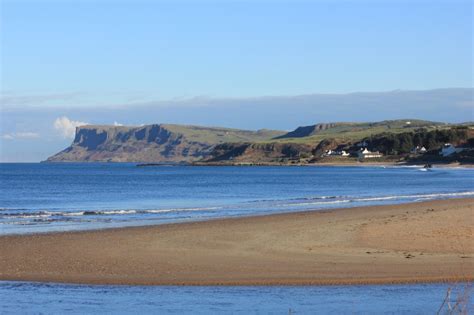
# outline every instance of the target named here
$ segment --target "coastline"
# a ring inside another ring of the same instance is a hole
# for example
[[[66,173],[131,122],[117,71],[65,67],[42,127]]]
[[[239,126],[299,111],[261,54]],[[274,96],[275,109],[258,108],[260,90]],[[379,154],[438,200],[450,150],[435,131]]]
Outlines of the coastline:
[[[303,166],[310,167],[322,167],[326,166],[347,167],[372,167],[376,166],[383,167],[405,167],[414,166],[422,167],[427,164],[431,164],[433,168],[474,168],[474,163],[461,163],[457,162],[453,163],[435,162],[426,161],[422,162],[401,162],[379,161],[370,161],[356,162],[352,161],[344,162],[333,162],[302,163],[298,162],[292,163],[270,162],[188,162],[184,163],[180,162],[175,163],[165,162],[161,163],[135,162],[99,161],[41,161],[36,163],[49,164],[91,164],[96,163],[119,164],[135,164],[136,167],[142,167],[140,168],[165,166],[169,167],[184,166],[236,166],[250,166],[254,167],[263,166],[282,166],[299,167]],[[10,163],[2,163],[6,165]]]
[[[391,162],[385,161],[379,162],[375,161],[361,162],[356,162],[351,161],[347,162],[328,162],[306,163],[289,163],[267,162],[196,162],[185,165],[188,166],[251,166],[255,167],[262,166],[286,166],[299,167],[303,166],[308,167],[322,167],[326,166],[345,167],[372,167],[376,166],[381,167],[404,167],[415,166],[422,167],[427,164],[431,164],[435,168],[474,168],[474,164],[470,163],[446,163],[420,162],[416,163],[406,162]]]
[[[86,231],[4,236],[0,237],[0,280],[42,281],[90,284],[159,285],[318,285],[341,284],[372,284],[468,281],[474,280],[474,198],[429,201],[395,205],[371,206],[267,215],[140,227],[133,227]]]

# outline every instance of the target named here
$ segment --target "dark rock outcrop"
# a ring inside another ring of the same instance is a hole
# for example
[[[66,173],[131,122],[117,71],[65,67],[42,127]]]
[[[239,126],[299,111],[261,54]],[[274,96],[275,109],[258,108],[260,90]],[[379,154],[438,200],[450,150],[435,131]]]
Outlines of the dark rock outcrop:
[[[317,124],[308,126],[303,126],[299,127],[293,131],[289,132],[286,134],[275,138],[275,139],[294,138],[298,138],[311,136],[316,134],[322,131],[333,128],[346,125],[350,125],[347,123],[319,123],[321,124]]]
[[[318,157],[325,153],[328,150],[336,150],[340,149],[345,146],[334,139],[324,139],[314,148],[313,152],[312,150],[313,155]]]
[[[291,143],[281,143],[226,143],[215,146],[206,162],[214,162],[225,161],[257,163],[274,162],[283,159],[296,159],[306,155],[311,155],[312,145]]]

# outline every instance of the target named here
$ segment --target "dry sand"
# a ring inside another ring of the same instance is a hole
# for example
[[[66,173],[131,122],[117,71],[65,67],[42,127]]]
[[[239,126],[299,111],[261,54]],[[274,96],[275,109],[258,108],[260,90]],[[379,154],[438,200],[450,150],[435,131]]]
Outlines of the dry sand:
[[[153,226],[91,231],[0,237],[0,279],[102,284],[191,285],[281,285],[397,283],[469,280],[474,279],[474,199],[454,199],[387,206],[378,206],[272,215]]]

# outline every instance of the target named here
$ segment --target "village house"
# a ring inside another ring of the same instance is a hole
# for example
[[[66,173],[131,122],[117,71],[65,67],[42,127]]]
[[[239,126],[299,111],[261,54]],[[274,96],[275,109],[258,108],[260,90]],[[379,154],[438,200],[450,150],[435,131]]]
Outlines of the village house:
[[[411,151],[412,154],[423,154],[427,152],[427,150],[424,146],[420,147],[421,146],[418,146],[414,147]]]
[[[349,153],[343,150],[339,151],[327,150],[323,155],[323,157],[332,156],[339,156],[346,157],[350,155]]]
[[[373,152],[368,150],[367,148],[363,148],[358,151],[358,158],[361,159],[374,158],[378,158],[382,157],[382,155],[381,153],[377,151]]]

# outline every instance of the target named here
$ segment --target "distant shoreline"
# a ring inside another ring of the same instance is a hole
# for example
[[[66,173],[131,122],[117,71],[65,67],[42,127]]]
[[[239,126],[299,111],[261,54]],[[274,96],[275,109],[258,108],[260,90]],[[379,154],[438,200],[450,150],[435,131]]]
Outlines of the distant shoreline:
[[[223,162],[225,163],[218,162],[214,163],[210,162],[203,163],[199,162],[188,164],[191,166],[251,166],[255,167],[262,166],[280,166],[303,167],[323,167],[327,166],[336,167],[411,167],[423,167],[428,164],[435,168],[455,168],[459,167],[464,168],[474,168],[474,164],[468,163],[436,163],[428,162],[424,163],[388,162],[332,162],[310,163],[245,163],[247,162],[239,163],[231,163]]]
[[[251,166],[255,167],[262,166],[294,166],[298,167],[305,166],[310,167],[327,166],[356,167],[387,166],[391,167],[396,166],[404,167],[409,166],[417,166],[422,167],[429,163],[435,168],[454,168],[458,167],[467,168],[474,168],[474,163],[444,163],[422,162],[413,163],[401,162],[331,162],[309,163],[294,163],[250,162],[202,162],[178,163],[168,163],[170,162],[156,163],[128,162],[104,161],[41,161],[35,163],[54,164],[67,164],[72,163],[79,164],[83,163],[84,164],[103,163],[108,164],[136,164],[137,167],[178,166]],[[2,163],[6,165],[10,163]]]
[[[305,166],[309,167],[328,166],[337,166],[360,167],[383,166],[398,166],[402,167],[411,166],[417,166],[422,167],[427,164],[431,164],[434,168],[447,168],[460,167],[473,168],[474,164],[452,163],[434,163],[430,162],[422,163],[378,162],[332,162],[310,163],[254,163],[250,162],[236,163],[205,162],[207,163],[198,162],[188,164],[191,166]]]
[[[474,245],[472,241],[474,234],[474,198],[418,202],[406,204],[361,207],[320,211],[310,211],[237,218],[217,219],[206,221],[88,231],[6,236],[0,237],[0,280],[11,280],[98,284],[149,285],[306,285],[406,283],[468,281],[474,280]]]

